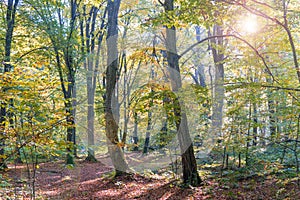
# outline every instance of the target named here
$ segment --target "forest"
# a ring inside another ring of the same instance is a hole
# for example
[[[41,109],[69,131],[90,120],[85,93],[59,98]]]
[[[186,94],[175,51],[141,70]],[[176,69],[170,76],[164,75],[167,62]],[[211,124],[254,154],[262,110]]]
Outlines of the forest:
[[[300,199],[300,68],[299,64],[300,44],[300,0],[0,0],[0,199],[71,199],[75,200],[108,199],[187,199]]]

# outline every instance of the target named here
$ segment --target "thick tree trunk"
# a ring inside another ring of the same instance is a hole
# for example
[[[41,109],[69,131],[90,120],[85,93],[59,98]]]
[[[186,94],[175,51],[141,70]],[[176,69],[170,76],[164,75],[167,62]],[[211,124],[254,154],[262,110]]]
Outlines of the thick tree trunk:
[[[174,110],[176,121],[177,133],[181,151],[181,155],[183,168],[183,179],[184,183],[194,185],[192,186],[197,186],[202,182],[197,171],[197,165],[195,157],[191,138],[189,132],[187,118],[186,114],[181,110],[182,102],[180,102],[180,99],[175,99],[174,106]],[[171,28],[166,28],[166,39],[167,59],[168,65],[170,69],[170,74],[172,87],[172,91],[176,93],[182,86],[179,67],[179,57],[177,53],[176,44],[176,31],[174,26]],[[173,11],[174,9],[174,0],[165,0],[164,6],[166,12]]]
[[[118,31],[117,27],[118,23],[118,13],[120,5],[120,0],[108,0],[108,10],[107,33],[107,49],[108,55],[107,59],[106,82],[105,105],[105,117],[106,133],[109,153],[113,164],[116,171],[116,175],[120,175],[129,170],[128,164],[126,162],[121,148],[119,144],[118,133],[118,125],[115,120],[113,115],[112,108],[112,104],[113,96],[115,89],[117,79],[118,63],[118,51],[117,47]]]
[[[73,78],[72,74],[75,75],[69,71],[68,78],[67,88],[66,89],[65,82],[61,61],[58,48],[54,40],[52,40],[52,42],[54,49],[56,59],[56,63],[59,74],[60,81],[61,87],[64,97],[65,103],[66,121],[68,125],[67,130],[67,142],[69,142],[68,146],[67,147],[67,152],[66,163],[69,164],[74,164],[74,159],[73,155],[76,150],[75,149],[75,136],[76,132],[75,123],[75,117],[74,102],[71,98],[76,98],[76,95],[72,93],[74,93],[75,80]],[[70,60],[65,57],[65,59],[69,62],[66,62],[69,70],[72,69],[71,66]],[[73,154],[72,152],[73,149]]]

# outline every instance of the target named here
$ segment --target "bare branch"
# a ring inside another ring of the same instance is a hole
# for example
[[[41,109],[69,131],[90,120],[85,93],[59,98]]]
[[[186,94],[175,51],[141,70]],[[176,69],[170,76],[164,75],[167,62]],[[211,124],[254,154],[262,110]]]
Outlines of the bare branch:
[[[256,54],[262,61],[268,73],[272,78],[273,80],[277,82],[270,69],[264,57],[260,54],[256,48],[247,41],[244,39],[236,35],[231,34],[227,34],[225,35],[220,35],[210,36],[201,40],[196,43],[192,45],[183,52],[179,57],[180,58],[191,50],[198,45],[208,40],[215,38],[233,37],[243,42],[244,43],[253,50]]]

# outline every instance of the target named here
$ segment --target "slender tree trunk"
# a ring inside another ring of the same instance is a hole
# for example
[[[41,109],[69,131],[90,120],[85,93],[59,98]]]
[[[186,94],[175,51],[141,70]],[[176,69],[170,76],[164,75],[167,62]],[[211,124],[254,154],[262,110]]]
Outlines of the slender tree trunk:
[[[133,137],[133,141],[134,147],[133,149],[134,151],[138,151],[138,116],[136,112],[134,112],[134,126]]]
[[[123,83],[124,84],[123,91],[123,98],[124,98],[123,102],[124,112],[123,111],[124,119],[124,126],[123,131],[122,140],[123,146],[124,144],[125,146],[128,133],[128,128],[129,116],[129,112],[127,111],[127,107],[130,101],[129,97],[130,95],[130,91],[129,84],[127,78],[127,63],[125,50],[122,55],[122,64],[124,68],[124,72]]]
[[[94,129],[95,123],[94,125],[95,119],[95,108],[94,110],[95,104],[94,106],[95,100],[95,84],[96,84],[94,76],[96,76],[95,70],[96,71],[98,66],[94,66],[95,62],[94,63],[95,57],[99,55],[94,55],[95,51],[95,35],[94,37],[95,31],[96,19],[98,11],[98,8],[94,7],[92,7],[90,11],[89,17],[86,23],[86,41],[87,57],[88,55],[87,62],[87,66],[86,70],[87,70],[86,76],[87,84],[88,109],[87,118],[87,124],[88,146],[88,155],[86,159],[86,160],[95,162],[96,160],[94,150],[93,148],[94,144],[95,127]],[[98,44],[99,46],[99,41]]]
[[[105,105],[105,117],[106,133],[109,153],[114,167],[116,171],[116,175],[120,175],[129,170],[128,164],[126,162],[124,157],[123,152],[119,144],[118,131],[118,125],[115,120],[113,115],[112,108],[112,100],[115,89],[117,79],[118,63],[118,50],[117,46],[118,32],[117,25],[118,27],[118,13],[120,5],[121,0],[108,0],[108,4],[107,6],[108,10],[107,33],[107,49],[108,55],[107,59],[106,82]]]
[[[287,4],[286,0],[282,0],[283,12],[283,17],[284,21],[282,25],[287,33],[288,37],[292,52],[294,65],[296,72],[298,80],[299,84],[300,82],[300,70],[298,61],[296,48],[294,42],[292,35],[292,33],[289,27],[287,15],[288,11],[288,2]]]
[[[253,127],[253,146],[256,146],[257,144],[258,128],[258,123],[257,108],[257,104],[255,101],[253,104],[253,124],[254,122]]]
[[[66,106],[66,116],[67,114],[66,120],[68,125],[67,130],[67,142],[69,143],[67,149],[67,156],[66,163],[69,164],[74,164],[74,156],[76,156],[74,152],[76,152],[76,148],[75,147],[76,143],[75,138],[76,134],[75,121],[73,113],[73,108],[72,103],[68,103],[67,101]]]
[[[76,106],[76,88],[75,75],[77,68],[75,60],[74,49],[74,31],[76,27],[77,8],[77,4],[76,0],[71,0],[70,3],[71,10],[70,17],[71,15],[70,22],[69,31],[67,36],[58,40],[52,35],[56,30],[52,28],[47,20],[43,22],[49,26],[45,30],[47,33],[52,44],[55,53],[56,65],[59,75],[61,87],[64,96],[67,127],[67,135],[66,139],[68,143],[67,147],[67,151],[66,164],[74,164],[74,157],[76,157],[76,128],[75,124]],[[58,14],[59,20],[60,29],[63,29],[64,24],[61,18],[62,14],[59,8],[55,14]],[[65,69],[63,66],[62,58],[65,64]],[[64,55],[61,58],[61,52]],[[53,14],[52,12],[48,14]]]
[[[95,143],[95,95],[97,80],[97,74],[99,70],[100,55],[100,51],[102,44],[104,33],[100,33],[98,37],[95,37],[95,33],[96,21],[98,14],[99,9],[93,6],[87,15],[86,10],[86,6],[83,6],[83,11],[84,16],[89,16],[85,20],[82,18],[80,23],[81,41],[81,46],[82,56],[88,56],[84,63],[84,68],[86,71],[86,78],[87,82],[86,84],[88,101],[87,116],[87,125],[88,147],[88,155],[86,159],[87,161],[91,161],[95,162],[96,160],[94,151],[93,147]],[[104,22],[105,15],[106,17],[107,8],[105,8],[100,26],[100,30],[103,31],[105,26]],[[97,40],[97,50],[95,53],[95,44]]]
[[[13,36],[13,32],[15,24],[15,17],[17,8],[19,1],[20,0],[9,0],[7,1],[6,22],[6,26],[5,45],[4,47],[5,49],[3,62],[4,68],[3,72],[6,73],[10,71],[12,67],[10,63],[11,59],[11,48]],[[0,168],[5,168],[7,167],[2,156],[4,156],[5,140],[5,125],[7,114],[7,108],[6,110],[8,100],[4,101],[1,101],[0,104]],[[7,89],[3,87],[3,92],[5,93]],[[13,104],[12,100],[10,100],[12,104]]]
[[[143,152],[143,154],[149,153],[148,152],[150,141],[151,128],[152,120],[152,111],[150,110],[151,108],[151,104],[153,104],[153,100],[151,98],[150,103],[150,104],[148,112],[148,120],[146,132],[145,139],[144,147]]]
[[[76,24],[77,10],[77,5],[76,0],[71,0],[71,12],[70,27],[70,31],[68,34],[66,47],[65,47],[63,52],[64,54],[64,60],[66,64],[67,70],[67,79],[68,81],[67,86],[67,90],[63,91],[65,92],[64,98],[65,97],[66,116],[66,120],[68,125],[67,130],[67,142],[70,142],[67,148],[68,154],[67,152],[67,157],[66,164],[74,164],[74,157],[76,157],[76,124],[75,120],[76,108],[76,83],[75,81],[76,65],[73,53],[74,49],[73,44],[73,33],[76,27],[75,22]]]
[[[176,120],[177,133],[181,151],[181,155],[183,170],[183,179],[184,183],[193,185],[194,186],[198,186],[201,182],[200,176],[197,171],[197,164],[195,159],[193,146],[188,127],[187,117],[185,112],[181,110],[182,102],[180,102],[180,99],[176,98],[174,101],[174,112]],[[176,93],[182,86],[179,67],[179,57],[177,53],[176,42],[176,30],[174,26],[170,28],[166,28],[166,39],[167,59],[168,65],[170,69],[170,75],[171,79],[172,91]],[[166,13],[174,10],[174,0],[165,0],[164,6]]]
[[[87,160],[92,161],[96,161],[95,157],[94,148],[93,150],[94,142],[94,125],[95,117],[94,102],[95,94],[93,90],[91,82],[89,82],[89,79],[92,79],[90,78],[88,78],[88,94],[88,111],[87,120],[88,124],[87,128],[88,134],[88,153]]]
[[[249,156],[250,140],[250,134],[251,126],[252,110],[251,105],[250,103],[249,110],[249,114],[248,112],[249,118],[248,126],[247,130],[246,145],[246,153],[245,157],[246,157],[245,161],[245,165],[248,166],[249,164]]]
[[[151,93],[150,97],[151,96],[149,101],[148,112],[148,120],[146,132],[144,147],[143,153],[145,154],[148,153],[149,146],[150,142],[151,129],[152,123],[152,110],[151,110],[153,106],[153,92],[154,92],[152,87],[151,85],[150,95]],[[154,78],[154,70],[152,66],[151,68],[150,77],[152,81]]]
[[[67,142],[69,143],[67,149],[67,156],[66,163],[69,164],[74,164],[74,157],[76,157],[76,135],[75,116],[76,112],[74,103],[76,103],[76,96],[75,87],[74,72],[70,70],[73,66],[72,65],[72,58],[68,58],[68,60],[67,65],[69,70],[67,88],[65,95],[65,101],[66,117],[66,121],[68,125],[67,128]]]
[[[76,135],[75,116],[76,112],[75,109],[76,105],[73,104],[76,102],[75,76],[75,72],[74,68],[73,57],[70,52],[71,50],[67,48],[65,52],[65,59],[66,65],[68,69],[68,78],[67,89],[65,92],[65,100],[66,116],[66,120],[68,125],[67,130],[67,142],[69,142],[69,144],[67,150],[68,151],[67,158],[67,164],[74,164],[74,156],[76,156]]]
[[[276,127],[275,110],[275,103],[273,99],[273,95],[272,91],[266,91],[268,92],[267,96],[268,98],[268,102],[269,118],[269,126],[271,138],[272,140],[275,139],[276,133]]]
[[[223,113],[224,97],[224,68],[223,61],[224,63],[223,44],[223,39],[224,38],[220,37],[219,38],[215,38],[211,39],[212,49],[211,47],[214,63],[215,63],[215,67],[214,82],[213,88],[212,109],[212,130],[214,135],[213,138],[215,136],[219,137],[218,141],[220,141],[220,137],[222,137],[222,122],[223,116],[222,111]],[[222,27],[218,25],[214,25],[213,30],[213,35],[222,35],[223,33]]]

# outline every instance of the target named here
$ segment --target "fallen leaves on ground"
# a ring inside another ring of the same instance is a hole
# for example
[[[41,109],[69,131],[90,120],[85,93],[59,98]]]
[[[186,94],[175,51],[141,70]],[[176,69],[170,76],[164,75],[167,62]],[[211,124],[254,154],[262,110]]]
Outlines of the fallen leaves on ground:
[[[273,199],[300,199],[300,195],[299,188],[295,182],[289,182],[284,185],[274,178],[269,178],[265,180],[244,180],[234,183],[225,183],[212,178],[205,180],[202,186],[195,188],[191,187],[185,188],[180,187],[180,182],[177,180],[172,180],[165,177],[147,177],[137,174],[129,174],[112,178],[112,169],[106,165],[102,164],[101,162],[91,163],[83,161],[78,161],[74,167],[67,167],[61,162],[46,163],[40,164],[36,174],[35,184],[36,198],[41,199],[74,200],[107,200],[149,199],[153,200],[160,199],[176,200],[207,199]],[[31,190],[33,182],[28,181],[28,169],[26,165],[11,166],[8,171],[2,172],[3,176],[7,178],[12,185],[9,187],[3,187],[0,191],[0,199],[7,196],[17,199],[30,199],[32,192]],[[28,187],[29,182],[32,184]]]

